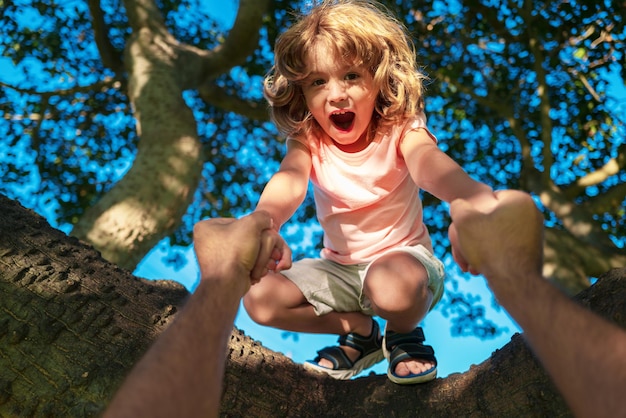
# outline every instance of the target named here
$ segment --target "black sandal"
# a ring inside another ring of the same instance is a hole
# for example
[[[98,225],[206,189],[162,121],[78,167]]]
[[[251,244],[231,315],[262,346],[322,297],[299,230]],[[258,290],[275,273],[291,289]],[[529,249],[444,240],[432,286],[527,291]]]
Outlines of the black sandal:
[[[317,357],[312,361],[306,361],[303,366],[310,370],[314,370],[325,373],[336,379],[346,380],[383,360],[384,356],[382,350],[381,340],[379,336],[380,330],[377,321],[373,320],[371,336],[367,337],[354,333],[347,334],[339,337],[338,342],[338,346],[332,346],[326,347],[318,351]],[[360,355],[354,362],[350,360],[340,346],[345,346],[353,348],[359,351]],[[318,364],[321,359],[327,359],[333,364],[332,368],[323,367]]]
[[[428,382],[436,378],[437,372],[437,361],[434,355],[434,351],[431,346],[422,344],[426,339],[420,326],[409,333],[403,334],[385,330],[383,341],[383,349],[385,357],[389,360],[389,365],[387,374],[389,379],[393,382],[399,384],[412,384]],[[395,374],[396,367],[400,362],[409,358],[426,361],[434,363],[434,366],[427,370],[418,374],[410,374],[406,376],[399,376]]]

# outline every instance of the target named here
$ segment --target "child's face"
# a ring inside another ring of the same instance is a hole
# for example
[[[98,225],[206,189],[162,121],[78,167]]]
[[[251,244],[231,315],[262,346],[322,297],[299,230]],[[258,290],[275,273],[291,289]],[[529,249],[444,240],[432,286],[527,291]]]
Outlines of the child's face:
[[[327,135],[339,146],[343,146],[356,151],[364,148],[367,144],[367,129],[372,117],[378,92],[374,85],[373,79],[369,71],[363,67],[348,64],[340,58],[338,59],[333,51],[320,42],[309,53],[307,65],[312,69],[311,74],[304,81],[302,88],[308,109],[317,122]]]

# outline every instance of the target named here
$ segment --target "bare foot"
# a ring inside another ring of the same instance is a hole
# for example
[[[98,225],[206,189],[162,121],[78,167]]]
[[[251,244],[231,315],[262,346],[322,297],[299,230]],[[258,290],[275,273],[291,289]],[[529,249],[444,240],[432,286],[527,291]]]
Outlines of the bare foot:
[[[407,376],[413,374],[419,374],[431,369],[431,368],[435,366],[435,363],[416,359],[408,359],[399,363],[398,363],[394,372],[398,376],[402,377]]]

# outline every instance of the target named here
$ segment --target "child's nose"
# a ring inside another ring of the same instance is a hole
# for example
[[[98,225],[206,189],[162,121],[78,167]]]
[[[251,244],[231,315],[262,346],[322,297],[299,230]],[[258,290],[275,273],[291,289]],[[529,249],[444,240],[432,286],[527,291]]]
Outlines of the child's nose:
[[[328,98],[330,102],[338,102],[346,100],[347,96],[345,83],[342,81],[330,81],[328,85],[329,93]]]

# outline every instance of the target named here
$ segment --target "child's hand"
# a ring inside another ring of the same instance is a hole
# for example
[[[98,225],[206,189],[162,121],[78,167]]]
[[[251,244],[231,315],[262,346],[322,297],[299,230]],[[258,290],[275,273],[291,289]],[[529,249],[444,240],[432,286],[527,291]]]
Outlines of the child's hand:
[[[457,199],[452,202],[450,208],[451,216],[454,211],[453,222],[449,228],[449,237],[452,248],[452,254],[454,259],[460,267],[462,271],[477,275],[481,273],[467,261],[462,252],[459,244],[456,224],[459,223],[458,218],[461,218],[468,217],[470,212],[475,212],[474,216],[481,214],[488,215],[496,209],[499,203],[496,194],[497,193],[491,192],[478,194],[466,199]],[[488,229],[482,232],[488,233]],[[457,218],[457,222],[455,222],[455,218]]]
[[[265,259],[264,256],[259,257],[259,262],[251,272],[250,278],[253,284],[257,282],[270,271],[274,272],[278,272],[289,269],[292,263],[292,253],[289,247],[277,231],[273,228],[268,229],[263,231],[261,240],[262,244],[262,248],[271,249],[271,252],[265,265],[260,264]]]

